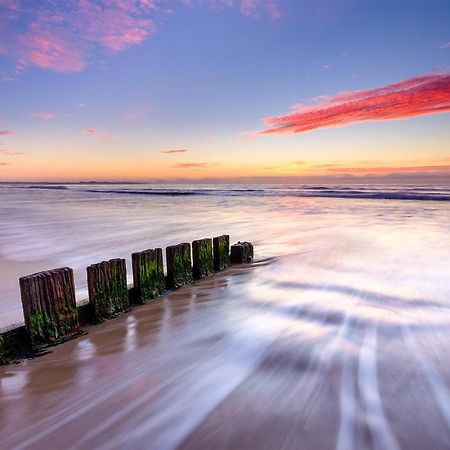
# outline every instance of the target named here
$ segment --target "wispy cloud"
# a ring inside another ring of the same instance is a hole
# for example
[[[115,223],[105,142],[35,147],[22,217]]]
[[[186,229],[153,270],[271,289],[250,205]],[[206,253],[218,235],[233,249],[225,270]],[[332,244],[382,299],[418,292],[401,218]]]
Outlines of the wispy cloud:
[[[9,156],[24,155],[25,153],[20,151],[16,151],[5,149],[7,148],[2,148],[0,147],[0,154],[3,155]],[[1,147],[2,144],[0,144]]]
[[[91,136],[97,138],[101,138],[109,140],[109,134],[105,132],[90,128],[91,129],[85,129],[81,130],[81,134],[88,135],[86,136]]]
[[[231,7],[234,4],[238,4],[240,12],[244,15],[249,17],[258,18],[264,13],[268,14],[271,18],[275,20],[281,18],[282,14],[279,8],[279,0],[244,0],[233,2],[233,0],[226,0],[222,2]]]
[[[429,74],[405,80],[389,85],[373,89],[341,93],[333,97],[321,96],[318,104],[308,105],[296,105],[294,112],[283,116],[266,118],[264,122],[270,128],[257,132],[257,134],[276,134],[301,133],[321,128],[341,126],[368,121],[376,121],[408,118],[421,115],[442,113],[450,111],[450,74]]]
[[[186,6],[203,6],[217,10],[233,8],[237,9],[246,16],[255,17],[265,14],[276,20],[281,16],[278,6],[279,0],[100,0],[69,0],[64,2],[51,0],[30,1],[24,0],[0,0],[0,29],[3,35],[10,37],[16,41],[15,45],[8,48],[4,45],[0,44],[0,53],[7,53],[16,58],[16,66],[19,71],[30,65],[58,72],[78,72],[83,70],[94,61],[99,52],[116,53],[124,51],[131,47],[140,45],[156,32],[158,28],[156,22],[161,20],[162,15],[175,12],[168,4],[179,7]],[[19,36],[15,27],[20,20],[21,30]]]
[[[180,168],[184,169],[189,168],[198,169],[202,169],[211,167],[216,165],[218,164],[211,163],[202,162],[198,163],[180,163],[172,164],[171,167],[174,168]]]
[[[185,153],[189,150],[183,148],[182,149],[178,149],[162,150],[161,153],[164,154],[174,154]]]
[[[440,49],[443,49],[450,48],[450,41],[448,42],[447,42],[439,46]]]
[[[31,112],[27,114],[31,117],[46,120],[50,120],[55,118],[56,116],[56,114],[48,112]]]
[[[10,163],[2,162],[0,162],[0,166],[5,166],[10,165]]]
[[[121,52],[132,46],[140,44],[157,30],[154,21],[147,17],[150,3],[137,0],[103,0],[99,1],[85,0],[65,3],[46,0],[42,2],[28,2],[23,4],[23,18],[31,17],[27,30],[19,37],[18,66],[22,68],[30,64],[58,72],[77,72],[83,70],[87,65],[90,58],[99,48],[114,53]]]
[[[138,118],[138,115],[140,115],[136,112],[129,112],[124,115],[124,119],[127,121],[133,121]]]
[[[6,148],[5,147],[3,143],[4,142],[0,142],[0,155],[10,156],[25,155],[25,153],[24,152],[20,152],[17,150],[10,150]]]
[[[81,133],[86,135],[97,136],[102,136],[100,137],[106,136],[106,133],[95,129],[85,129],[81,130]]]
[[[0,130],[0,135],[6,136],[7,135],[13,135],[14,133],[13,131],[9,130]]]
[[[9,82],[14,81],[14,77],[13,77],[10,75],[0,75],[0,82]]]

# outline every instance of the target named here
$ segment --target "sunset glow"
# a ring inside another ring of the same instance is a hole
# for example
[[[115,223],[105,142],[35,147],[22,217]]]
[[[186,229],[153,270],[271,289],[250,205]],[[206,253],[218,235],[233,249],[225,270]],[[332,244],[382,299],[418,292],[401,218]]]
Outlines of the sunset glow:
[[[285,116],[265,119],[265,124],[273,128],[261,132],[266,134],[300,133],[326,127],[341,126],[367,121],[377,121],[397,119],[404,119],[420,115],[441,113],[450,111],[450,74],[433,74],[406,80],[384,87],[363,91],[345,92],[333,97],[324,96],[318,98],[318,105],[296,105],[294,113]]]
[[[434,10],[419,2],[404,7],[398,2],[380,4],[376,2],[301,2],[282,0],[79,0],[30,2],[25,0],[0,0],[0,181],[72,181],[83,180],[140,181],[270,182],[322,181],[396,181],[410,180],[446,182],[450,175],[450,52],[448,26],[450,7],[444,3]]]

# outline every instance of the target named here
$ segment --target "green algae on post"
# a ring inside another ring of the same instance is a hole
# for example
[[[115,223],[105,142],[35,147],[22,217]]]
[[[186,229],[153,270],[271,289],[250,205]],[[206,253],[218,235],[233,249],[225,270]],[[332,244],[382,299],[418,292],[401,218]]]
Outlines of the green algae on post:
[[[91,319],[93,323],[99,323],[129,311],[129,303],[126,270],[126,264],[124,259],[114,259],[87,267],[87,273],[89,297],[89,302],[91,306]]]
[[[134,253],[132,255],[133,276],[134,288],[134,300],[136,303],[143,304],[161,295],[165,289],[165,282],[163,262],[162,249],[160,248],[156,248]]]
[[[181,244],[170,246],[166,248],[167,276],[167,283],[166,281],[167,288],[177,288],[185,284],[193,283],[193,278],[191,262],[191,252],[189,243],[181,243]]]
[[[221,235],[223,236],[214,237],[213,240],[214,269],[216,271],[220,271],[226,269],[230,264],[230,239],[229,235]]]
[[[41,272],[21,278],[19,280],[25,323],[30,339],[32,347],[36,349],[65,340],[80,333],[76,305],[73,271],[69,268],[62,268]]]
[[[249,263],[253,261],[254,255],[254,250],[253,245],[249,242],[239,242],[231,246],[231,250],[230,259],[232,264],[236,264]]]
[[[193,275],[194,279],[200,279],[214,273],[214,266],[212,248],[212,239],[208,238],[204,238],[206,239],[194,240],[192,243],[193,269]]]

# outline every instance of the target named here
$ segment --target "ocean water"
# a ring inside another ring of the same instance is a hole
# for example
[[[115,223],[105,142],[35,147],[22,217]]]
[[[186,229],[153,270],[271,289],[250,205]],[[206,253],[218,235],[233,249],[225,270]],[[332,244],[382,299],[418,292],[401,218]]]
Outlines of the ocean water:
[[[78,299],[86,295],[85,266],[114,257],[130,258],[130,252],[228,233],[232,241],[249,240],[255,244],[256,263],[220,273],[100,326],[89,328],[87,336],[55,348],[49,355],[0,370],[0,441],[5,448],[154,448],[381,449],[450,449],[450,186],[287,186],[128,185],[94,184],[46,185],[0,185],[0,318],[2,326],[22,319],[17,277],[59,266],[69,266],[75,269]]]

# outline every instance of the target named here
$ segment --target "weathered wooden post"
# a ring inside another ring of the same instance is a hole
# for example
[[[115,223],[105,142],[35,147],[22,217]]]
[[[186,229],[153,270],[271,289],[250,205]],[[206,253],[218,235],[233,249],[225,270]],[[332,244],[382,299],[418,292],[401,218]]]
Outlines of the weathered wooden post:
[[[192,283],[193,279],[191,263],[191,252],[189,243],[181,243],[181,244],[170,246],[166,248],[167,278],[166,284],[168,288],[177,288],[185,284]]]
[[[214,267],[214,271],[220,271],[226,269],[230,264],[230,239],[229,235],[221,235],[223,236],[214,237],[213,240]]]
[[[212,246],[212,239],[208,238],[204,238],[206,239],[194,240],[192,243],[193,274],[193,278],[197,280],[212,274],[214,271],[214,266]]]
[[[129,311],[129,305],[126,270],[126,264],[124,259],[114,259],[106,261],[87,267],[87,274],[89,297],[89,302],[91,306],[91,320],[95,323],[99,323]]]
[[[79,333],[78,315],[76,305],[73,270],[69,268],[60,268],[30,275],[19,279],[20,288],[26,329],[30,337],[32,347],[35,349],[67,339]]]
[[[232,264],[251,263],[254,257],[254,250],[253,245],[249,242],[239,242],[231,246],[231,250],[230,259]]]
[[[134,301],[137,303],[142,304],[161,295],[165,289],[165,282],[163,261],[162,248],[156,248],[134,253],[132,255],[133,276],[134,288]]]

